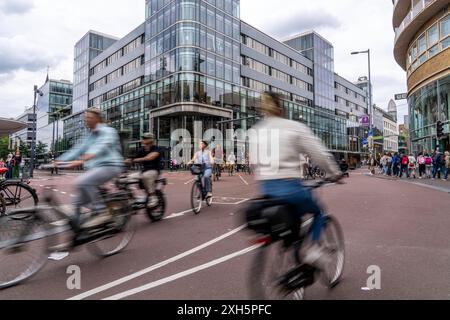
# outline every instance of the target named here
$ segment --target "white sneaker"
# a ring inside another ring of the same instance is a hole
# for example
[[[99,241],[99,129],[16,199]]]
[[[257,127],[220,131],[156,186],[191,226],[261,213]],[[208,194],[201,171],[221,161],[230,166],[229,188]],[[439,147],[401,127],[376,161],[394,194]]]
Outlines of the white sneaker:
[[[206,198],[212,198],[213,196],[213,195],[210,191],[208,194],[207,192]]]
[[[149,208],[153,208],[157,206],[158,206],[159,202],[159,198],[156,196],[151,196],[149,200],[148,205]]]
[[[321,247],[317,244],[313,244],[307,251],[307,252],[303,260],[304,263],[314,267],[320,270],[325,270],[326,267],[328,263],[328,258],[325,253],[322,247]]]

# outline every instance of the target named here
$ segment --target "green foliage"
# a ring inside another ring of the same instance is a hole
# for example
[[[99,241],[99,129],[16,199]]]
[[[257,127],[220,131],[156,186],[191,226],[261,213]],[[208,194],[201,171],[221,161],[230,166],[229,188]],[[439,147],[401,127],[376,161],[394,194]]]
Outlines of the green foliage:
[[[0,158],[6,159],[10,151],[8,147],[9,145],[9,138],[6,136],[2,137],[0,137]]]

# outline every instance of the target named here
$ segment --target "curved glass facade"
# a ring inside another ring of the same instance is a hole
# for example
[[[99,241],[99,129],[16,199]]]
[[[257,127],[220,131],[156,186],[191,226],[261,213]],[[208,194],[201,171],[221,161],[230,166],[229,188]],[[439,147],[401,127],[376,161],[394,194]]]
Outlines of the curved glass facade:
[[[438,146],[443,150],[450,150],[449,136],[450,132],[450,126],[449,122],[450,110],[449,98],[450,94],[450,76],[446,76],[423,87],[410,96],[409,100],[410,124],[412,147],[412,151],[417,152],[434,149]],[[444,122],[444,131],[447,136],[439,141],[436,137],[436,132],[437,121]]]

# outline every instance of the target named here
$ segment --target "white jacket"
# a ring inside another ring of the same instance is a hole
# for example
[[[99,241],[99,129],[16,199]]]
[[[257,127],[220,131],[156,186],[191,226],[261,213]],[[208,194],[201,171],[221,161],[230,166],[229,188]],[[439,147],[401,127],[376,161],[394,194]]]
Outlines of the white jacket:
[[[257,180],[299,179],[302,175],[301,162],[301,154],[307,154],[315,164],[327,172],[328,177],[339,176],[340,172],[334,159],[320,140],[313,133],[308,126],[301,123],[280,118],[269,117],[255,125],[250,132],[250,163],[256,165]]]

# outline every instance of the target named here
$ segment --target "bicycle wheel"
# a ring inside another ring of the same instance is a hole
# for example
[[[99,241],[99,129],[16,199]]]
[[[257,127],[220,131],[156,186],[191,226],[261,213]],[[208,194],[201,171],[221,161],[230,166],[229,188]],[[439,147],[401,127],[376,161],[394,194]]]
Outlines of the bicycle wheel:
[[[281,241],[271,245],[263,246],[257,250],[252,262],[249,279],[249,291],[251,300],[303,300],[305,297],[305,290],[308,285],[312,284],[313,280],[313,271],[311,270],[310,274],[303,273],[302,269],[299,268],[295,258],[295,249],[292,245],[287,249]],[[290,280],[289,284],[285,282],[288,276]]]
[[[6,212],[6,202],[2,196],[0,194],[0,217],[4,215]]]
[[[192,209],[195,214],[199,214],[201,210],[202,206],[202,193],[201,188],[199,182],[196,181],[193,185],[192,187],[191,196],[191,205]]]
[[[319,176],[321,179],[325,179],[326,177],[326,172],[322,170],[319,171]]]
[[[324,226],[322,233],[322,237],[320,241],[321,245],[324,249],[328,261],[326,270],[320,271],[322,283],[326,286],[333,289],[340,281],[343,274],[345,262],[345,245],[343,232],[341,227],[336,218],[332,216],[326,216]]]
[[[110,232],[104,236],[88,244],[88,250],[95,255],[102,258],[109,257],[118,253],[124,249],[131,241],[135,232],[135,224],[132,218],[132,209],[123,201],[114,201],[106,203],[114,218],[107,227],[111,228]]]
[[[166,201],[164,195],[161,191],[162,190],[156,190],[156,195],[158,198],[159,203],[157,207],[153,208],[148,208],[146,209],[147,215],[152,222],[156,222],[160,221],[164,217],[166,209]]]
[[[9,215],[0,216],[0,289],[5,289],[16,285],[28,279],[38,272],[45,264],[48,258],[49,239],[47,236],[46,228],[47,224],[38,218],[35,210],[11,212]]]
[[[29,208],[33,207],[37,205],[39,201],[38,196],[35,190],[28,185],[21,182],[7,181],[0,186],[0,194],[4,199],[6,203],[7,211],[18,210]]]

